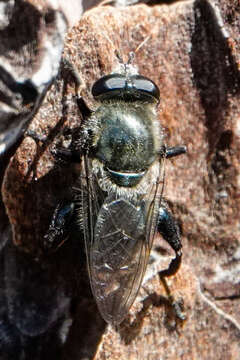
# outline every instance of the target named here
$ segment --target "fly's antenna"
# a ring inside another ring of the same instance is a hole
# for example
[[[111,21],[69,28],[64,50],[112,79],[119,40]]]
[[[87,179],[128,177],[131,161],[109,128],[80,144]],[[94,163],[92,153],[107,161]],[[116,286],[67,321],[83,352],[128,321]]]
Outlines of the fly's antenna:
[[[117,49],[113,42],[106,33],[103,33],[103,35],[108,42],[109,42],[111,46],[114,50],[114,54],[118,60],[119,63],[124,66],[124,64],[125,64],[121,55],[119,51],[118,49],[117,51]]]
[[[136,52],[133,51],[129,52],[127,64],[128,65],[132,64],[135,57],[135,53]]]
[[[124,62],[122,56],[121,56],[119,51],[116,49],[115,48],[114,53],[120,64],[124,64]]]
[[[134,57],[134,53],[133,52],[129,53],[129,57],[127,62],[124,62],[124,61],[120,53],[117,49],[115,49],[114,53],[116,57],[118,60],[120,67],[120,72],[126,74],[126,75],[128,78],[129,68],[131,65],[132,61]],[[133,55],[130,55],[131,54]]]
[[[134,51],[130,51],[128,57],[127,65],[131,65],[133,63],[135,56],[135,55],[145,44],[150,38],[151,37],[150,35],[146,37],[137,47]],[[124,62],[122,61],[121,61],[122,63]]]
[[[135,50],[134,53],[135,54],[140,50],[151,37],[151,35],[150,35],[146,37],[138,46]]]
[[[142,48],[151,37],[151,35],[147,36],[137,47],[134,51],[130,51],[128,55],[128,59],[127,62],[124,62],[123,58],[119,51],[116,47],[113,42],[106,33],[103,33],[103,35],[110,44],[111,46],[114,50],[114,54],[115,56],[118,61],[118,65],[115,70],[114,72],[118,72],[123,73],[128,77],[128,74],[133,72],[134,71],[137,75],[138,71],[137,66],[133,66],[133,64],[135,57],[136,53]]]

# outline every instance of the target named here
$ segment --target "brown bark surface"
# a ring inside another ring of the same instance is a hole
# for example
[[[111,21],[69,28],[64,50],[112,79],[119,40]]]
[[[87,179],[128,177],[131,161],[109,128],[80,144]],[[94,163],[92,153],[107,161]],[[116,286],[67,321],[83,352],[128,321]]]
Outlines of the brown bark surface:
[[[160,87],[161,99],[158,114],[159,120],[165,129],[166,143],[171,146],[185,144],[188,148],[188,154],[166,162],[166,181],[164,195],[173,210],[182,232],[183,252],[183,264],[177,275],[167,281],[173,298],[183,303],[186,318],[184,322],[179,321],[167,300],[167,295],[156,274],[161,268],[161,261],[156,260],[149,267],[148,278],[127,318],[117,330],[107,326],[104,332],[95,308],[90,297],[84,302],[81,297],[83,291],[79,285],[79,303],[76,307],[65,351],[65,359],[87,359],[96,351],[94,359],[143,360],[174,360],[178,359],[225,360],[240,358],[240,224],[239,220],[240,206],[240,116],[239,93],[240,87],[239,60],[239,15],[240,9],[238,1],[216,1],[197,0],[150,6],[138,5],[126,8],[99,7],[86,13],[78,25],[68,34],[64,54],[76,67],[85,83],[83,95],[91,107],[96,106],[91,96],[91,86],[96,79],[112,71],[118,61],[115,55],[116,48],[126,62],[130,51],[134,51],[142,44],[134,59],[140,73],[152,79]],[[16,245],[36,257],[41,256],[40,244],[49,224],[49,220],[59,198],[63,197],[68,187],[73,185],[78,175],[76,167],[57,165],[50,151],[54,144],[68,144],[68,129],[79,126],[81,118],[74,99],[75,89],[71,77],[63,69],[29,128],[48,139],[44,142],[38,142],[27,136],[12,159],[6,172],[3,188],[4,201],[13,230],[13,240]],[[160,258],[164,257],[161,251],[161,239],[157,239],[154,247]]]

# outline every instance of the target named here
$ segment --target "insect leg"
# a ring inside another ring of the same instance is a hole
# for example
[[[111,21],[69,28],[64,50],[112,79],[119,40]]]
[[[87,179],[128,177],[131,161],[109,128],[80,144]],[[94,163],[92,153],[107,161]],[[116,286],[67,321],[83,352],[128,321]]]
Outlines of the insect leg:
[[[62,68],[68,72],[73,80],[73,81],[75,85],[75,90],[77,97],[76,101],[82,116],[85,118],[91,115],[92,111],[88,106],[85,101],[81,95],[83,88],[85,88],[85,84],[79,73],[76,68],[70,61],[65,58],[62,58],[61,62]]]
[[[183,154],[187,152],[187,150],[186,146],[175,146],[173,147],[168,147],[165,149],[166,153],[165,153],[166,158],[170,158]]]
[[[43,248],[45,252],[50,252],[54,251],[64,243],[68,238],[71,228],[72,222],[73,224],[74,210],[75,206],[73,202],[64,203],[58,204],[53,214],[51,222],[48,230],[44,237]]]
[[[77,163],[81,163],[81,155],[79,151],[74,151],[74,150],[62,147],[57,147],[53,146],[51,149],[51,153],[54,158],[58,163],[62,164]]]
[[[39,142],[43,142],[43,144],[46,140],[47,142],[47,137],[45,135],[41,135],[32,130],[28,129],[27,131],[26,129],[25,136],[26,138],[27,136],[31,138],[37,142],[37,143]]]
[[[77,97],[77,104],[80,111],[84,119],[90,116],[92,112],[92,111],[88,106],[85,101],[82,97]]]
[[[159,232],[172,248],[175,252],[175,258],[171,262],[168,269],[164,270],[160,272],[160,276],[162,277],[174,275],[178,270],[181,264],[182,251],[181,250],[182,247],[181,242],[179,230],[174,218],[168,208],[164,204],[159,208],[158,229]]]
[[[182,305],[181,301],[175,301],[171,293],[166,280],[165,277],[171,276],[175,274],[178,270],[181,264],[182,253],[181,249],[182,247],[179,230],[174,218],[169,210],[164,203],[159,209],[158,230],[159,232],[172,248],[175,252],[175,257],[169,265],[168,269],[159,272],[159,276],[162,283],[168,296],[170,303],[171,303],[177,317],[179,319],[182,321],[186,319],[185,315],[182,311]]]

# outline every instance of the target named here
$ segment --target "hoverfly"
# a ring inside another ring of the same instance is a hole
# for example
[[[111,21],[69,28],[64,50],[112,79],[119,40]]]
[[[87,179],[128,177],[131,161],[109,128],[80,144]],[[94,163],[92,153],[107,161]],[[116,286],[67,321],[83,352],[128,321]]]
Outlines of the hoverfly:
[[[126,64],[120,61],[118,70],[100,78],[92,85],[92,95],[99,104],[98,108],[93,111],[88,108],[83,98],[79,98],[78,103],[83,117],[83,121],[78,136],[72,147],[72,152],[81,164],[81,171],[78,182],[74,188],[73,201],[58,205],[54,212],[50,227],[44,242],[45,248],[52,249],[67,239],[73,219],[77,219],[80,236],[84,237],[91,288],[100,312],[105,321],[114,325],[121,323],[126,316],[137,295],[145,273],[155,233],[158,231],[174,250],[176,255],[170,264],[168,269],[162,272],[165,276],[173,275],[181,264],[181,243],[178,228],[170,212],[162,198],[165,159],[185,153],[185,146],[166,147],[163,140],[163,132],[157,117],[157,107],[160,100],[160,91],[156,84],[148,78],[139,74],[136,68],[131,64],[132,56]]]

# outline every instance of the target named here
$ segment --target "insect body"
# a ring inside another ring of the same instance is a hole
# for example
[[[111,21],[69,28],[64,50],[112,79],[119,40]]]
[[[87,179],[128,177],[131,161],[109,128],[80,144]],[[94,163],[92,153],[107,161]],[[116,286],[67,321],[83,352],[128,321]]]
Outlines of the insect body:
[[[80,231],[84,236],[91,287],[99,309],[104,319],[108,322],[117,325],[123,320],[136,297],[146,269],[154,236],[157,229],[177,253],[164,275],[172,275],[177,271],[181,260],[181,244],[178,229],[171,214],[162,199],[164,159],[186,152],[185,147],[165,148],[162,131],[157,118],[156,108],[160,98],[160,93],[156,84],[149,79],[136,73],[135,69],[129,64],[122,64],[120,71],[105,76],[96,81],[92,88],[92,96],[101,104],[95,111],[89,110],[83,100],[79,101],[84,120],[74,152],[78,152],[81,160],[81,175],[75,189],[76,194],[72,203],[57,207],[48,232],[45,238],[45,245],[49,247],[64,240],[67,236],[64,226],[68,223],[75,212]]]

